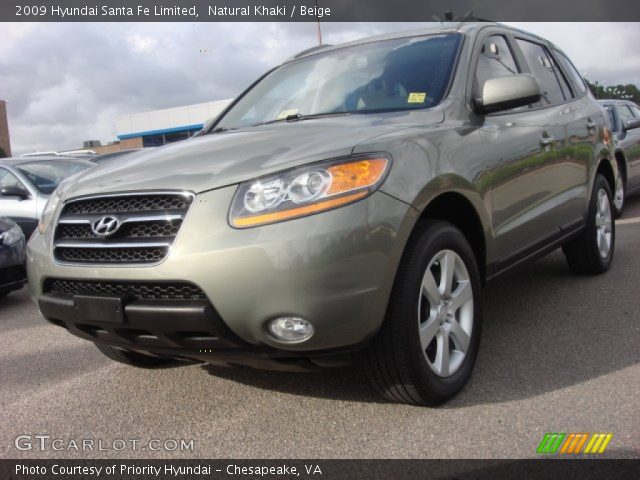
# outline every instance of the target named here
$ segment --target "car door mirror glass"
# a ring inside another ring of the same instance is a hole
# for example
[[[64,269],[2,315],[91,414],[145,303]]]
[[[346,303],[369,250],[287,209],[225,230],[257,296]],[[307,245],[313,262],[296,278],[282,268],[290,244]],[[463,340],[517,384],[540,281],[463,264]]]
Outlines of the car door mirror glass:
[[[527,74],[512,75],[487,79],[484,84],[482,90],[482,96],[476,100],[476,106],[479,111],[484,114],[506,110],[535,103],[540,100],[541,94],[539,83],[534,76]]]

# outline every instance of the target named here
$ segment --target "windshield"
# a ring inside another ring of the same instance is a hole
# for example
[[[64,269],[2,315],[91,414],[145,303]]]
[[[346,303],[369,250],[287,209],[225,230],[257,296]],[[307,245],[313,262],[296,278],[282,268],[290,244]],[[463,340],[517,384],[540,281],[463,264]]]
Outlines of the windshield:
[[[428,108],[437,105],[446,91],[461,38],[461,34],[445,34],[389,40],[343,48],[315,55],[285,64],[267,75],[233,106],[216,126],[222,130],[313,115],[374,112]]]
[[[48,195],[52,193],[63,180],[88,168],[90,165],[82,163],[70,162],[59,160],[54,160],[50,161],[41,161],[29,163],[24,163],[14,166],[42,193]]]

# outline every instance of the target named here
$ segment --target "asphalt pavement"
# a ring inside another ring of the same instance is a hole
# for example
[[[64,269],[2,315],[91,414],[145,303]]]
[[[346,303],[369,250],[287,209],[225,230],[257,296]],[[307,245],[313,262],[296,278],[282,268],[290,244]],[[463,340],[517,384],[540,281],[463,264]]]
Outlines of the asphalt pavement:
[[[101,355],[93,346],[42,320],[24,289],[0,301],[0,457],[10,458],[438,458],[536,457],[536,448],[546,432],[611,432],[614,436],[603,456],[640,458],[640,198],[630,198],[623,220],[617,223],[617,242],[613,266],[607,275],[593,277],[572,275],[560,251],[489,283],[484,293],[484,328],[479,357],[471,381],[455,399],[439,408],[432,409],[385,403],[368,386],[363,375],[353,368],[306,373],[266,372],[248,369],[194,366],[146,371],[114,363]]]

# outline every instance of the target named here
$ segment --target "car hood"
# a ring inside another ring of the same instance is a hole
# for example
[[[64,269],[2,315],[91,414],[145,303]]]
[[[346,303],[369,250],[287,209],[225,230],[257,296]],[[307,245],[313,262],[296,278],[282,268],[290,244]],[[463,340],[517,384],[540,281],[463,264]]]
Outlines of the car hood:
[[[237,183],[281,170],[322,160],[351,154],[355,146],[367,140],[401,128],[409,128],[418,124],[437,123],[443,120],[442,112],[435,109],[423,111],[327,117],[253,127],[205,135],[159,148],[144,150],[98,166],[80,174],[66,189],[65,198],[94,194],[143,190],[187,190],[197,193]]]

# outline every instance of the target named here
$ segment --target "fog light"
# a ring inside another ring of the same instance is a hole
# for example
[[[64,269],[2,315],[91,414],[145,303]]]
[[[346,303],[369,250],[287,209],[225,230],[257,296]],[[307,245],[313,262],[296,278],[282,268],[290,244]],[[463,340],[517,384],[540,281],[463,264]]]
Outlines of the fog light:
[[[313,326],[305,319],[298,317],[279,317],[269,322],[268,327],[269,332],[279,341],[289,343],[299,343],[307,340],[313,335],[314,331]]]

